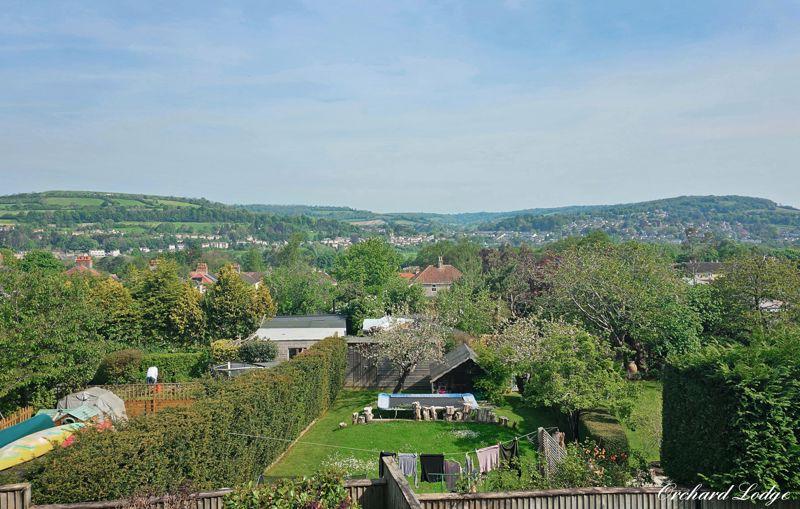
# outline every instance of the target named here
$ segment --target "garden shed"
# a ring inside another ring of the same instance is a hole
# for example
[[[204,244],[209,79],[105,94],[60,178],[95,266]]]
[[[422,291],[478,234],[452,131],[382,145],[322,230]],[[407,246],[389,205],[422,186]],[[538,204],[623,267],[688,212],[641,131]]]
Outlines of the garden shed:
[[[431,367],[430,378],[432,392],[459,393],[472,393],[474,389],[474,381],[487,373],[481,368],[478,362],[476,353],[466,344],[461,344],[445,355],[441,362]]]

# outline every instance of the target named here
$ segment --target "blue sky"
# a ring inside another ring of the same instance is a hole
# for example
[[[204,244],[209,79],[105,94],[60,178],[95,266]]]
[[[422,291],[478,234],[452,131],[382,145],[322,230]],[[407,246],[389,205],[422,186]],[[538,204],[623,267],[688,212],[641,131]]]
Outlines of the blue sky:
[[[440,1],[284,2],[2,1],[0,11],[0,194],[55,189],[83,189],[202,197],[230,203],[291,203],[344,205],[381,211],[473,211],[637,201],[686,194],[747,194],[800,205],[800,1]]]

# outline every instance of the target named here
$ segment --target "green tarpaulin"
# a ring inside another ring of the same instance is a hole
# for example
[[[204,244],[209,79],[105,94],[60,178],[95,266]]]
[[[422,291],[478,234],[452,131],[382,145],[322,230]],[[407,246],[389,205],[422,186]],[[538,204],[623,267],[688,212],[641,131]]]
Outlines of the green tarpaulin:
[[[27,420],[0,431],[0,448],[1,448],[21,438],[33,433],[54,427],[54,422],[48,415],[37,415]]]

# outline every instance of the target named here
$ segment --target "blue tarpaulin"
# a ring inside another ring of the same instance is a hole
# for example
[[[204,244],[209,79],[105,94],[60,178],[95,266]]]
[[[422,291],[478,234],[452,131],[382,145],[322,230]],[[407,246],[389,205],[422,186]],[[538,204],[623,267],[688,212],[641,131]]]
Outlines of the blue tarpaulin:
[[[20,423],[0,431],[0,448],[1,448],[21,438],[36,432],[51,428],[55,426],[53,421],[48,415],[40,414]]]

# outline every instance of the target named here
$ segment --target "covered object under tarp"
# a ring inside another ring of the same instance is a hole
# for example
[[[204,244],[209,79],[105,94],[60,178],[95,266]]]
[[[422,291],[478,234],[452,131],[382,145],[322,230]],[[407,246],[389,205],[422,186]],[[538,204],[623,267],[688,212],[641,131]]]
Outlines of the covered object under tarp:
[[[56,408],[60,410],[79,408],[83,405],[91,405],[97,407],[104,415],[109,417],[114,421],[123,420],[127,419],[124,401],[112,392],[108,390],[98,387],[92,387],[83,391],[73,393],[59,400]]]
[[[20,423],[0,431],[0,448],[1,448],[17,440],[33,433],[54,427],[55,425],[52,419],[46,415],[37,415]]]

